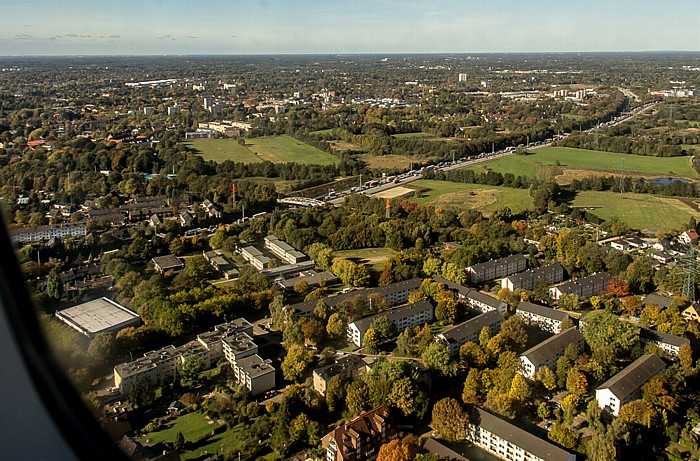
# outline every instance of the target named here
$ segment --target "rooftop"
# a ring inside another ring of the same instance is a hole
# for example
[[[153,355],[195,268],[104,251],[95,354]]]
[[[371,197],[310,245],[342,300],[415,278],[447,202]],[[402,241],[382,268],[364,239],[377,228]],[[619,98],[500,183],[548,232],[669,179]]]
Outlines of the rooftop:
[[[579,342],[583,340],[583,336],[576,328],[571,328],[553,336],[522,353],[520,357],[526,357],[532,364],[536,366],[543,363],[549,359],[562,351],[570,344]]]
[[[176,256],[171,254],[169,255],[154,257],[152,260],[156,266],[160,267],[163,271],[170,269],[181,267],[184,267],[184,263]]]
[[[690,339],[684,338],[670,334],[664,333],[646,328],[641,328],[640,333],[640,337],[644,340],[657,342],[661,342],[670,345],[679,347],[685,344],[690,345]]]
[[[488,261],[470,266],[473,271],[486,270],[492,267],[497,267],[514,263],[520,260],[526,260],[525,256],[521,254],[515,254],[502,258]]]
[[[657,305],[661,310],[668,308],[672,304],[673,300],[670,298],[654,294],[649,294],[651,295],[646,296],[642,303],[644,305],[652,303]]]
[[[443,332],[440,334],[449,342],[457,342],[464,338],[481,331],[485,327],[489,327],[502,320],[502,314],[495,310],[493,310],[477,316]]]
[[[236,360],[237,366],[245,372],[252,379],[275,371],[269,360],[262,359],[258,354],[253,355]]]
[[[553,263],[534,269],[530,269],[520,273],[506,277],[514,283],[518,283],[524,280],[531,278],[543,277],[552,272],[559,271],[564,271],[564,268],[558,263]]]
[[[433,306],[427,301],[423,300],[416,303],[392,309],[367,317],[352,322],[360,331],[365,331],[369,328],[373,320],[380,317],[385,317],[392,321],[399,320],[413,315],[419,312],[429,310],[433,311]]]
[[[139,315],[134,312],[107,298],[103,297],[57,312],[57,317],[79,331],[86,335],[91,337],[100,332],[115,330],[120,328],[139,323],[140,319]]]
[[[629,395],[638,389],[650,379],[664,371],[665,367],[664,361],[654,354],[644,355],[622,370],[600,386],[597,390],[608,389],[619,398]]]
[[[547,307],[538,304],[522,301],[518,305],[516,311],[522,311],[541,316],[549,318],[554,320],[563,321],[570,317],[566,313]]]

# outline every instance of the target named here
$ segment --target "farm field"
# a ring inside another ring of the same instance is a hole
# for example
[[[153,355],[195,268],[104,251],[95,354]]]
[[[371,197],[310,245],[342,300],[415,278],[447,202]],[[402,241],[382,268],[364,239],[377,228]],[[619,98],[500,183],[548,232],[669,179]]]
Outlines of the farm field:
[[[196,152],[202,155],[205,160],[212,160],[219,163],[229,159],[235,162],[252,163],[267,161],[275,163],[293,162],[309,164],[329,165],[337,162],[336,157],[286,135],[280,136],[270,136],[246,139],[245,146],[239,144],[237,139],[199,139],[191,141],[185,144]]]
[[[533,207],[533,202],[527,190],[486,185],[457,183],[445,181],[425,180],[420,180],[410,184],[416,187],[430,189],[422,193],[422,197],[408,199],[419,204],[463,209],[467,208],[476,209],[487,215],[501,208],[506,206],[516,213]]]
[[[623,158],[625,174],[636,174],[654,176],[678,176],[688,178],[697,178],[698,174],[692,169],[688,157],[650,157],[562,147],[545,147],[534,151],[526,156],[511,156],[481,163],[469,168],[482,173],[487,169],[501,173],[507,173],[541,179],[543,175],[556,175],[564,173],[566,169],[587,170],[619,174]]]
[[[689,206],[677,199],[644,194],[636,194],[630,193],[622,194],[611,192],[583,191],[578,193],[572,205],[582,207],[599,207],[588,211],[605,220],[616,217],[627,223],[631,228],[650,231],[665,230],[672,230],[687,224],[693,215],[697,219],[700,215]]]
[[[359,159],[366,163],[367,167],[373,169],[411,169],[412,165],[415,167],[419,165],[419,162],[435,161],[438,157],[428,158],[423,157],[419,158],[406,155],[391,155],[375,156],[363,154],[358,157]]]

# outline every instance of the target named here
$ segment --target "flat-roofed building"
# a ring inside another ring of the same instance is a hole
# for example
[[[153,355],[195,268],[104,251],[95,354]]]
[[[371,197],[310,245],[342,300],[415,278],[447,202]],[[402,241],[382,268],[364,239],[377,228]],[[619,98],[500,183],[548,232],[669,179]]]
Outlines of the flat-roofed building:
[[[261,393],[275,388],[275,370],[270,360],[262,359],[259,355],[255,354],[238,359],[230,364],[232,364],[234,378],[238,384],[244,387],[253,395],[257,395]]]
[[[374,320],[380,317],[385,317],[393,323],[399,333],[410,327],[423,325],[433,320],[433,307],[428,301],[420,301],[416,303],[385,311],[350,323],[347,328],[347,340],[361,348],[364,336]]]
[[[534,380],[537,373],[540,369],[546,366],[551,370],[555,372],[557,360],[563,355],[567,345],[574,344],[581,349],[584,339],[582,334],[574,328],[570,328],[558,334],[553,336],[522,353],[519,358],[521,363],[519,372],[525,377]]]
[[[522,317],[527,323],[536,325],[542,330],[557,334],[561,332],[561,326],[564,321],[570,318],[569,315],[564,312],[530,302],[521,301],[516,309],[516,313]]]
[[[55,314],[57,318],[79,332],[91,338],[99,333],[106,332],[116,332],[124,328],[131,326],[138,326],[141,320],[138,314],[105,297],[103,297],[75,306],[59,311]]]
[[[576,461],[576,455],[571,453],[548,441],[534,435],[513,424],[478,407],[474,407],[471,420],[466,429],[466,437],[468,441],[502,459],[509,461]]]
[[[293,290],[296,284],[303,281],[307,283],[309,288],[314,288],[320,285],[326,286],[334,284],[338,282],[338,278],[334,275],[327,271],[319,272],[311,270],[304,272],[299,276],[288,279],[278,280],[277,283],[281,288],[287,291]]]
[[[270,251],[281,259],[289,264],[295,264],[309,258],[306,255],[280,239],[273,235],[268,235],[264,240],[265,248],[269,249]]]
[[[527,269],[527,260],[523,254],[518,254],[469,266],[466,270],[472,283],[478,283],[503,277],[523,271]]]
[[[535,269],[531,269],[512,275],[505,277],[501,280],[501,287],[510,289],[512,292],[518,289],[529,290],[533,290],[537,282],[542,279],[546,280],[548,286],[564,280],[565,271],[562,265],[558,263],[553,263]]]
[[[270,259],[262,254],[258,249],[251,245],[248,245],[238,250],[242,257],[254,267],[258,270],[262,271],[269,265]]]
[[[652,378],[665,371],[665,362],[654,354],[649,354],[641,357],[625,368],[600,386],[595,392],[596,399],[601,409],[617,416],[621,407],[630,402],[640,398],[642,386]]]
[[[550,294],[555,302],[564,294],[575,294],[581,298],[588,298],[608,290],[611,277],[607,272],[600,272],[586,277],[570,281],[560,285],[550,288]]]
[[[268,277],[274,279],[278,277],[286,276],[291,275],[295,275],[315,268],[315,262],[311,260],[307,260],[292,264],[288,264],[275,267],[269,268],[262,270],[262,273]]]
[[[478,342],[480,333],[485,326],[493,333],[498,330],[502,322],[503,317],[501,313],[495,310],[493,310],[477,316],[438,334],[436,338],[446,344],[451,357],[457,355],[462,345],[468,342]]]
[[[170,254],[170,255],[155,257],[152,260],[154,267],[158,272],[162,274],[169,271],[176,272],[181,271],[185,266],[181,259],[174,255]]]
[[[678,359],[681,346],[686,345],[690,346],[690,341],[689,339],[665,333],[660,332],[646,328],[641,328],[640,333],[640,341],[645,344],[651,344],[657,347],[668,355],[674,361]]]

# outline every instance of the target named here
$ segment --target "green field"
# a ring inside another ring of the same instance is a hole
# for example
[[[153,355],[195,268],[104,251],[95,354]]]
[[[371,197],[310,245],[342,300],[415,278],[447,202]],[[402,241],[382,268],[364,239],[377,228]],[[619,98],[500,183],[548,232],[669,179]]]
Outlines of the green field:
[[[631,155],[562,147],[547,147],[532,151],[528,156],[511,156],[481,163],[470,168],[481,173],[487,168],[493,171],[535,178],[540,178],[548,173],[561,174],[566,169],[591,170],[619,174],[624,158],[624,170],[627,174],[658,175],[664,176],[669,175],[690,178],[697,178],[698,174],[692,169],[688,157],[655,157]]]
[[[331,129],[326,129],[313,131],[309,132],[309,134],[314,135],[322,135],[333,134],[334,130],[334,128],[329,128]]]
[[[584,191],[578,193],[572,204],[573,206],[600,207],[588,211],[605,220],[617,217],[634,229],[645,229],[650,231],[663,230],[672,230],[688,223],[691,216],[700,217],[692,208],[678,199],[654,196],[647,194],[638,194],[628,193],[622,194],[610,192]]]
[[[413,138],[420,138],[427,137],[431,136],[427,133],[421,132],[414,132],[410,133],[403,133],[391,135],[394,137],[398,139]]]
[[[235,162],[250,163],[262,162],[266,160],[275,163],[293,162],[307,164],[331,165],[337,162],[336,157],[286,135],[280,136],[270,136],[246,139],[244,147],[235,139],[199,139],[190,141],[184,144],[194,151],[202,155],[205,160],[212,160],[219,163],[229,159]]]
[[[412,186],[429,189],[422,193],[422,197],[408,199],[419,204],[462,209],[466,208],[477,209],[487,215],[507,205],[514,212],[519,212],[533,207],[533,202],[527,190],[486,185],[457,183],[445,181],[425,180],[421,180],[411,183]]]
[[[349,250],[335,251],[332,256],[345,259],[354,260],[370,266],[376,270],[381,270],[381,266],[388,260],[393,257],[396,251],[389,248],[380,248],[368,248],[353,250]]]

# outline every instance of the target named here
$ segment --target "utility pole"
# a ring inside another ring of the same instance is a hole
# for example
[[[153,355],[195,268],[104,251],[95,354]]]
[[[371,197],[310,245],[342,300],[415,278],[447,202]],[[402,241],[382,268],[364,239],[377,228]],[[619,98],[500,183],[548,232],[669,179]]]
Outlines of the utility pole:
[[[386,197],[386,207],[385,205],[386,211],[386,219],[389,219],[390,217],[390,198],[388,197]]]

